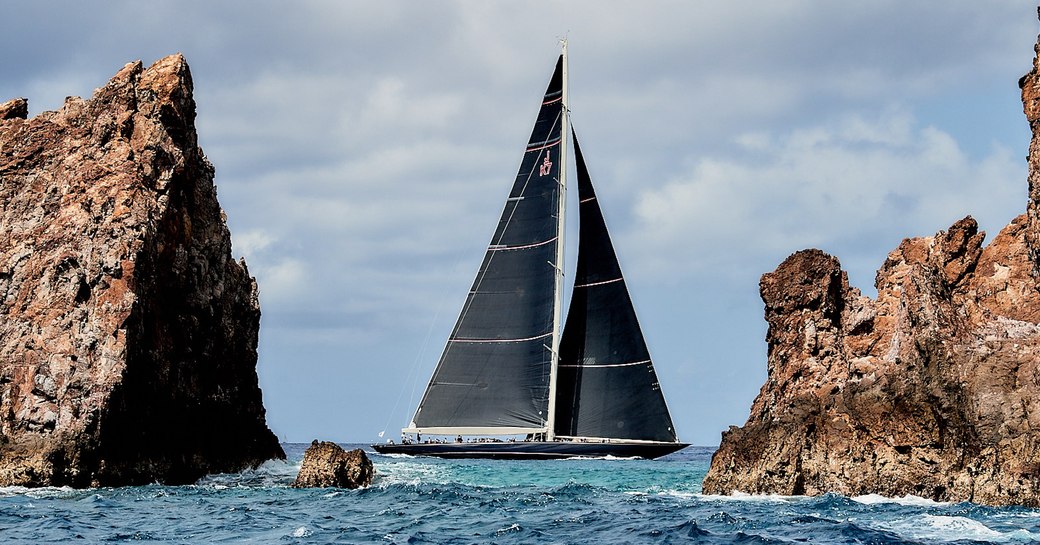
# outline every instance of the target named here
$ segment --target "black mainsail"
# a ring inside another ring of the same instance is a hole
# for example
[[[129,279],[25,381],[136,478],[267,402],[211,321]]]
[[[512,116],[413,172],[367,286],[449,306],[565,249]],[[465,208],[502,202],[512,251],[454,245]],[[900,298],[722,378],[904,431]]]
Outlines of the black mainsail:
[[[576,160],[580,223],[578,255],[574,287],[560,348],[555,421],[556,435],[565,437],[608,438],[675,442],[676,434],[610,238],[575,133],[573,141]]]
[[[513,434],[545,432],[548,419],[550,380],[559,303],[557,299],[561,237],[560,213],[562,197],[560,177],[565,141],[564,58],[561,54],[545,94],[518,172],[496,229],[458,319],[408,431],[436,434]]]
[[[566,325],[561,334],[562,292],[568,120],[566,48],[564,44],[506,204],[461,312],[409,427],[401,431],[416,434],[417,442],[372,445],[379,452],[459,458],[559,458],[577,456],[659,457],[687,446],[679,443],[583,158],[573,135],[577,164],[580,219],[579,250],[575,283]],[[524,441],[462,441],[461,436],[527,435]],[[418,442],[419,434],[458,436],[457,442]]]

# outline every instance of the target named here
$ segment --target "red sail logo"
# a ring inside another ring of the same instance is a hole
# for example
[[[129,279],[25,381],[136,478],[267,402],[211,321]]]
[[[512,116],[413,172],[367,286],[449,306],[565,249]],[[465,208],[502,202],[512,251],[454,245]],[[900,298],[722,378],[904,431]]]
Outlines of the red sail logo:
[[[549,150],[546,150],[546,154],[543,162],[540,167],[539,174],[541,176],[545,176],[549,174],[551,170],[553,164],[550,160],[550,155]]]

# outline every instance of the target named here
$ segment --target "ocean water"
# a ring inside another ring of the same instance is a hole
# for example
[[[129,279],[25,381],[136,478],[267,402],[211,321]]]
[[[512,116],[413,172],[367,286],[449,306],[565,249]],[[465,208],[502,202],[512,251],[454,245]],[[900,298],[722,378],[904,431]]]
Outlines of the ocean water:
[[[541,461],[459,461],[371,455],[378,475],[370,489],[289,489],[307,444],[288,444],[288,462],[270,462],[253,471],[207,477],[193,486],[151,486],[78,490],[62,488],[29,489],[14,487],[0,488],[0,543],[155,543],[172,544],[239,543],[315,544],[326,543],[434,544],[641,544],[694,543],[727,544],[839,543],[857,544],[936,543],[967,544],[1040,542],[1040,510],[937,503],[917,498],[847,497],[705,496],[699,492],[713,449],[693,447],[656,461],[604,459]]]

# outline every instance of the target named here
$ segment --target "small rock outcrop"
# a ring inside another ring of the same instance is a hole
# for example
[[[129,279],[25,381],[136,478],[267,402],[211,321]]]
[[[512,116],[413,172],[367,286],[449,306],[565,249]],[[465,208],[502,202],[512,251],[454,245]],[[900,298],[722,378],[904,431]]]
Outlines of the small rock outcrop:
[[[27,119],[27,100],[18,98],[0,105],[0,485],[113,486],[149,483],[190,483],[207,473],[236,471],[285,454],[267,426],[256,371],[260,311],[256,284],[243,263],[232,260],[229,232],[215,192],[213,168],[197,144],[192,79],[183,56],[164,57],[146,70],[140,62],[129,63],[88,100],[70,96],[61,108]]]
[[[798,251],[760,281],[768,328],[768,378],[754,402],[746,425],[726,431],[703,484],[704,493],[855,494],[914,495],[938,500],[1040,506],[1040,172],[1040,42],[1033,70],[1020,81],[1025,112],[1034,133],[1028,158],[1030,195],[1026,213],[1012,220],[987,246],[970,215],[932,237],[906,239],[888,257],[876,276],[877,300],[872,300],[851,287],[837,259],[818,250]]]
[[[315,440],[305,453],[301,468],[292,486],[296,488],[320,488],[333,487],[353,489],[370,486],[375,473],[372,463],[362,449],[347,451],[335,443]]]

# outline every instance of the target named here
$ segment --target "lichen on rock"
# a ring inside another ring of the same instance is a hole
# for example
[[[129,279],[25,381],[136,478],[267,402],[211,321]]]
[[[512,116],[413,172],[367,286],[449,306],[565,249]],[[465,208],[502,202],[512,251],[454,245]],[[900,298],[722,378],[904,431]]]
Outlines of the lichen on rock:
[[[888,257],[876,275],[877,299],[872,300],[851,287],[837,259],[818,250],[797,251],[759,284],[768,326],[768,377],[752,407],[746,425],[725,432],[702,487],[705,493],[856,494],[915,495],[938,500],[1040,506],[1040,81],[1040,41],[1032,71],[1020,80],[1025,113],[1033,131],[1028,160],[1030,195],[1026,213],[1013,219],[986,247],[975,220],[969,216],[931,237],[905,239]]]
[[[28,118],[25,98],[0,104],[0,485],[108,486],[157,482],[188,483],[207,473],[239,470],[284,454],[267,426],[256,371],[260,311],[256,281],[231,255],[230,237],[213,183],[214,169],[197,144],[192,80],[187,63],[179,53],[161,59],[146,70],[140,62],[128,63],[87,101],[71,96],[60,109]]]

